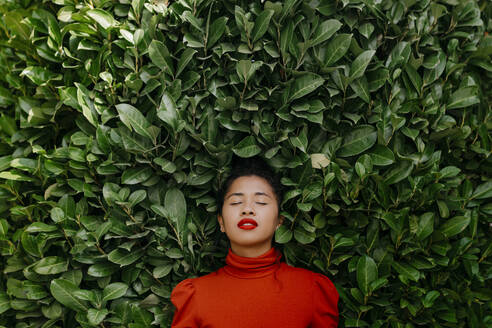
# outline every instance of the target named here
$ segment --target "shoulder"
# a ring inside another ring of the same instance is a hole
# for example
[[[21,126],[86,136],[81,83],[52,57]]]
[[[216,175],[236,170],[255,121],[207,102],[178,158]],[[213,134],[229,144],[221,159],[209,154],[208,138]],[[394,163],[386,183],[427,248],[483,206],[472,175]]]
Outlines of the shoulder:
[[[189,278],[182,281],[176,285],[172,291],[171,296],[172,300],[174,298],[181,298],[187,296],[191,296],[195,293],[195,289],[193,281],[196,278]]]
[[[215,271],[200,277],[188,278],[182,281],[175,286],[172,293],[182,292],[193,293],[207,287],[209,285],[214,285],[220,277],[217,270]]]
[[[291,266],[284,262],[283,263],[282,261],[280,270],[285,274],[295,277],[299,279],[307,280],[312,281],[316,278],[316,276],[321,274],[319,274],[304,268],[296,267]]]
[[[326,276],[322,274],[311,271],[307,269],[297,267],[293,267],[283,262],[281,268],[282,274],[294,280],[298,283],[302,283],[310,285],[312,289],[322,289],[333,292],[336,292],[336,288],[330,279]]]

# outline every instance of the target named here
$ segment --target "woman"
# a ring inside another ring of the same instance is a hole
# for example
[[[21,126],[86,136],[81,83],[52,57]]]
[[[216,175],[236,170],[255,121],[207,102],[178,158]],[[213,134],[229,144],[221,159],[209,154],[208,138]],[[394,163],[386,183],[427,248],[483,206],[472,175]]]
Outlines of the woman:
[[[283,217],[279,215],[280,199],[280,185],[267,165],[259,158],[243,159],[233,167],[231,174],[226,182],[220,199],[218,219],[221,231],[225,232],[231,244],[226,260],[226,266],[213,273],[197,278],[187,279],[176,285],[170,298],[176,309],[171,327],[182,328],[206,327],[211,328],[257,328],[266,327],[319,328],[338,327],[338,294],[332,282],[325,276],[305,269],[292,267],[280,261],[282,255],[272,244],[273,235],[283,221]]]

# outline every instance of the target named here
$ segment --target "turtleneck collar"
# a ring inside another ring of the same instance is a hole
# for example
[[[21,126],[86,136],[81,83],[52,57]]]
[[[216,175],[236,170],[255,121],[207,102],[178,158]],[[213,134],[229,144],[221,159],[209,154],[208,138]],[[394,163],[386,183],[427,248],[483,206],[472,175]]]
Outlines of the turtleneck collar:
[[[223,268],[227,273],[233,276],[241,278],[259,278],[270,274],[274,272],[279,268],[282,255],[278,250],[273,247],[269,251],[257,257],[244,257],[234,254],[230,248],[226,260],[227,265]]]

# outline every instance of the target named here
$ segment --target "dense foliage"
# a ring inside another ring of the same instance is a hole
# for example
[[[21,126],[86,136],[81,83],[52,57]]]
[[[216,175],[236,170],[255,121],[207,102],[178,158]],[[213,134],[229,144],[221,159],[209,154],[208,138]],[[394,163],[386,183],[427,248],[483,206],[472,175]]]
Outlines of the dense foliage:
[[[185,278],[205,274],[222,266],[228,245],[216,222],[216,192],[227,175],[232,154],[244,157],[262,154],[280,174],[286,191],[282,209],[287,221],[274,237],[288,263],[324,273],[334,281],[340,293],[341,327],[492,327],[492,178],[491,102],[492,88],[492,5],[491,1],[432,0],[287,0],[283,2],[187,0],[0,0],[0,327],[168,327],[174,310],[168,298],[174,285]]]

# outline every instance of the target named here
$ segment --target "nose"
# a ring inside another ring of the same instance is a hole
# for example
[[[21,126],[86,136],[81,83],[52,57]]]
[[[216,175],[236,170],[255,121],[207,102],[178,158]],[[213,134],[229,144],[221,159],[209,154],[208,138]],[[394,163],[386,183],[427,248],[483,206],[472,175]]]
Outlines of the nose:
[[[254,206],[250,203],[252,202],[247,201],[243,203],[245,204],[244,205],[242,209],[242,215],[254,215],[255,213]]]

